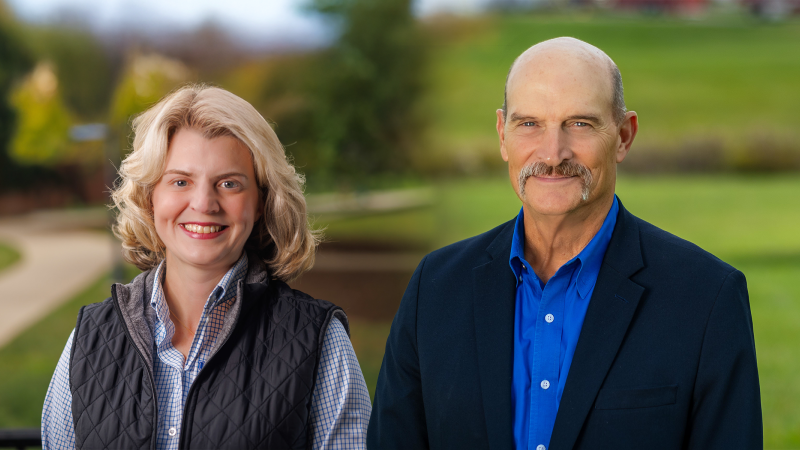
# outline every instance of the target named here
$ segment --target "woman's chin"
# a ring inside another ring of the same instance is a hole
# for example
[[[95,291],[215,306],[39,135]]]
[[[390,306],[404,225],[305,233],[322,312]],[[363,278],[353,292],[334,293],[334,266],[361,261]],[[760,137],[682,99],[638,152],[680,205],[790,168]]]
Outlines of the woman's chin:
[[[197,251],[199,252],[173,253],[171,259],[168,251],[168,266],[183,265],[197,269],[218,270],[221,268],[227,269],[236,262],[241,254],[240,250],[237,255],[232,251],[223,252]]]

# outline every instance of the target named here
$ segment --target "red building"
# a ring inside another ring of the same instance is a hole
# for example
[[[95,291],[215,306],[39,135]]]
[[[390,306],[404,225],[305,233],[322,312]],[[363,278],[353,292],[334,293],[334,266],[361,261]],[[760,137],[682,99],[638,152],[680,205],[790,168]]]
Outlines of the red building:
[[[656,12],[695,12],[703,10],[710,3],[709,0],[612,0],[611,4],[616,8],[625,9],[650,10]]]

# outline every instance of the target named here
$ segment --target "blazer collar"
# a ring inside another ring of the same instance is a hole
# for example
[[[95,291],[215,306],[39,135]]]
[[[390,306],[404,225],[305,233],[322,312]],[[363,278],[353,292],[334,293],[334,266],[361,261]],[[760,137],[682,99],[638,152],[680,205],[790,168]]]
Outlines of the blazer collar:
[[[494,240],[486,249],[491,259],[473,268],[473,294],[474,322],[479,375],[488,439],[492,449],[513,448],[511,392],[513,363],[513,344],[515,289],[516,285],[514,276],[508,265],[514,228],[514,219],[504,224]]]
[[[573,447],[601,385],[621,344],[644,289],[628,279],[644,267],[637,219],[625,209],[620,200],[616,225],[604,257],[577,346],[557,416],[549,449],[569,449]],[[514,276],[508,265],[514,228],[514,219],[504,225],[486,250],[490,259],[473,268],[473,292],[474,322],[479,376],[488,438],[492,449],[513,448],[511,392],[513,368],[513,339],[516,286]]]
[[[644,288],[629,279],[644,267],[637,219],[624,208],[621,203],[615,229],[605,255],[579,338],[557,415],[549,447],[551,450],[572,449],[601,386],[621,345],[636,310]]]

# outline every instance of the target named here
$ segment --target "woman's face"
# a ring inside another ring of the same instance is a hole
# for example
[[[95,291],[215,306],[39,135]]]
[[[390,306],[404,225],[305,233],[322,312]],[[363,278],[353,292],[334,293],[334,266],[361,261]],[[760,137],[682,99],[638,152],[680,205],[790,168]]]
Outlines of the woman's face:
[[[182,128],[175,133],[168,149],[165,171],[153,190],[152,201],[155,226],[157,233],[165,245],[168,266],[186,265],[213,271],[225,271],[238,260],[259,213],[259,193],[251,155],[247,147],[234,137],[226,136],[210,139],[204,138],[200,131],[192,128]]]

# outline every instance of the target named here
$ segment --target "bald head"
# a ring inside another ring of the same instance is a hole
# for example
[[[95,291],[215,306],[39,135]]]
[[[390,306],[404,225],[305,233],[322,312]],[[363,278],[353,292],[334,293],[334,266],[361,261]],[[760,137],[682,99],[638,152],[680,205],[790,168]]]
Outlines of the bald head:
[[[521,82],[522,74],[526,73],[533,67],[543,68],[550,67],[562,67],[569,65],[581,68],[585,70],[592,70],[600,76],[605,76],[608,81],[609,93],[612,112],[615,121],[619,124],[624,120],[626,111],[621,75],[615,63],[599,48],[578,39],[567,37],[561,37],[538,43],[524,52],[512,63],[507,76],[504,93],[504,101],[502,109],[504,120],[509,107],[508,98],[510,87],[514,82]]]

